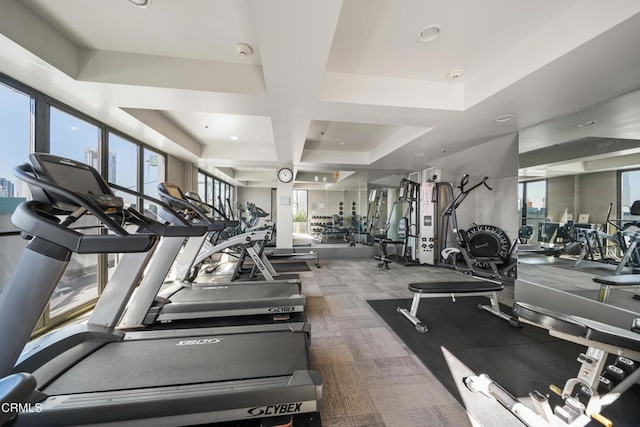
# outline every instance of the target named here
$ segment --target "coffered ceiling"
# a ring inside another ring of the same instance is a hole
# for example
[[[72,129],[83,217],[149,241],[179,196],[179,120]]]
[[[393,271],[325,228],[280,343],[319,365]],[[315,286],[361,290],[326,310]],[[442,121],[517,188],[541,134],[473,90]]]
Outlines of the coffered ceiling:
[[[530,152],[585,138],[640,138],[633,129],[640,120],[634,99],[608,107],[603,103],[640,89],[640,3],[636,0],[550,0],[524,1],[494,0],[426,1],[408,0],[154,0],[144,9],[126,0],[4,0],[0,5],[0,71],[63,101],[177,157],[206,168],[222,167],[242,184],[249,184],[253,175],[266,185],[272,184],[257,170],[274,171],[278,166],[293,165],[297,172],[342,171],[340,181],[373,181],[424,168],[463,150],[521,131],[521,153]],[[556,125],[566,119],[593,120],[582,112],[598,104],[598,125],[560,130]],[[513,120],[499,123],[494,118],[513,114]]]

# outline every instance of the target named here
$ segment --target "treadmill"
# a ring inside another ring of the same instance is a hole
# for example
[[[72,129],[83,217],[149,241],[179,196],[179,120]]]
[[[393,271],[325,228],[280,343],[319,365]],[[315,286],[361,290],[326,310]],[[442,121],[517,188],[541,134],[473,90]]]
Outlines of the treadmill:
[[[176,236],[163,237],[148,264],[146,271],[119,324],[120,329],[214,326],[223,326],[288,322],[304,322],[306,318],[305,314],[306,298],[301,292],[300,280],[249,282],[217,283],[196,283],[178,280],[171,282],[165,282],[172,265],[178,270],[189,263],[185,258],[190,258],[190,254],[198,253],[203,241],[208,241],[210,235],[206,234],[202,236],[191,236],[183,246],[184,237]],[[165,220],[171,223],[176,223],[174,208],[179,208],[180,221],[206,226],[210,233],[217,233],[227,225],[220,226],[219,222],[193,215],[193,209],[197,209],[186,202],[178,205],[174,202],[172,207],[160,210],[159,215]],[[251,233],[238,236],[241,242],[249,240]],[[111,184],[112,188],[137,194],[121,187]],[[172,185],[165,182],[162,187]],[[176,326],[178,320],[181,324]]]
[[[30,154],[30,163],[14,168],[14,174],[29,185],[34,199],[20,205],[12,217],[14,223],[30,240],[0,296],[0,378],[10,378],[1,382],[3,395],[22,396],[11,423],[16,426],[129,425],[171,426],[207,424],[236,421],[253,425],[276,425],[319,426],[322,401],[322,379],[318,373],[309,369],[308,325],[291,324],[287,332],[268,324],[263,326],[124,332],[114,328],[128,300],[163,235],[201,236],[206,229],[189,225],[166,227],[124,207],[122,199],[114,195],[97,171],[91,167],[74,161],[46,154]],[[30,335],[68,264],[72,253],[124,253],[88,322],[84,324],[69,325],[27,344]],[[87,212],[101,221],[110,234],[83,235],[69,227]],[[139,232],[129,234],[123,226],[126,222],[139,226]]]
[[[277,273],[265,254],[264,250],[267,243],[271,239],[272,227],[267,227],[248,231],[242,234],[229,237],[227,241],[217,244],[209,238],[199,239],[190,239],[179,259],[179,264],[190,273],[186,276],[182,269],[178,273],[178,279],[183,280],[194,279],[202,263],[211,255],[226,249],[237,247],[241,250],[234,270],[229,281],[282,280],[299,280],[299,275],[294,273],[284,274]],[[172,183],[162,182],[157,187],[160,198],[176,211],[184,213],[190,220],[206,224],[214,221],[207,214],[202,206],[210,208],[216,212],[222,214],[218,209],[205,203],[200,199],[188,198],[179,187]],[[253,261],[253,266],[245,269],[244,264],[248,257]]]

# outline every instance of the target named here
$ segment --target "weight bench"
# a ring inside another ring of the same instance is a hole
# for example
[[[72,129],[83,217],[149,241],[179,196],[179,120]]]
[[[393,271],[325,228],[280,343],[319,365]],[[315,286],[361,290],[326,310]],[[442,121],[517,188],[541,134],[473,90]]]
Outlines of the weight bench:
[[[636,367],[640,359],[640,334],[635,332],[577,316],[568,315],[523,303],[515,303],[514,314],[522,321],[548,330],[551,335],[589,348],[577,357],[581,365],[576,377],[567,380],[563,389],[550,385],[551,390],[564,399],[564,406],[558,405],[552,410],[549,400],[549,396],[537,391],[530,392],[532,409],[525,405],[485,374],[465,378],[464,382],[471,391],[480,392],[496,400],[512,412],[527,425],[558,427],[563,426],[577,427],[588,425],[593,418],[608,427],[613,424],[599,413],[602,409],[612,403],[623,393],[640,380],[640,370]],[[635,319],[632,330],[638,331],[640,319]],[[577,393],[588,399],[586,403],[575,398]],[[610,364],[609,355],[617,356],[614,363]]]
[[[618,275],[612,274],[614,275],[600,276],[596,276],[592,278],[593,281],[600,284],[600,289],[598,299],[598,301],[606,303],[608,299],[610,291],[612,287],[625,288],[640,286],[640,274]]]
[[[424,333],[428,331],[427,327],[417,316],[419,306],[421,298],[434,298],[451,297],[455,303],[455,297],[472,296],[487,296],[490,300],[490,306],[479,304],[478,308],[485,310],[494,315],[506,320],[513,326],[517,327],[521,326],[519,322],[511,316],[501,312],[497,297],[497,292],[503,290],[503,285],[497,282],[482,280],[476,281],[433,282],[421,283],[413,283],[408,285],[408,289],[413,293],[413,298],[410,310],[398,306],[397,311],[407,318],[415,327],[419,332]]]

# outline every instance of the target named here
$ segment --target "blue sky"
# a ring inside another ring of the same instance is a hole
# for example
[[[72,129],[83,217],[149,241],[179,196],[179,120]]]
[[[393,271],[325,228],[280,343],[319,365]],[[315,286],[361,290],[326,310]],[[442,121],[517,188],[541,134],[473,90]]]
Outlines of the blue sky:
[[[0,161],[0,176],[9,179],[16,184],[17,180],[10,171],[13,167],[25,161],[29,152],[29,142],[31,138],[31,98],[0,84],[0,143],[1,150]],[[58,155],[82,162],[86,161],[85,152],[90,148],[98,149],[100,138],[99,129],[93,125],[55,108],[51,108],[51,152]],[[116,182],[122,185],[135,188],[136,182],[136,147],[132,144],[127,144],[125,139],[114,135],[112,141],[113,145],[111,151],[116,153]],[[145,167],[146,180],[146,191],[153,191],[158,181],[158,173],[164,170],[163,165]],[[145,160],[156,153],[146,149],[144,154]]]

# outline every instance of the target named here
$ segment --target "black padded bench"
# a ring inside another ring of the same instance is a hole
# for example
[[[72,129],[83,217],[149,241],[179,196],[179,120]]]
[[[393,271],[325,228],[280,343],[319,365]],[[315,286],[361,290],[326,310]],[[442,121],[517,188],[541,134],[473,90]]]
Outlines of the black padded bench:
[[[600,289],[598,299],[598,301],[607,303],[611,287],[629,288],[630,287],[640,286],[640,274],[617,275],[613,274],[614,275],[598,276],[593,277],[593,281],[600,284]]]
[[[421,298],[433,298],[452,297],[455,302],[455,297],[472,296],[487,296],[490,300],[490,306],[484,305],[479,305],[478,307],[508,321],[514,326],[520,326],[518,321],[501,311],[499,305],[497,297],[497,292],[504,290],[502,284],[496,282],[484,280],[479,280],[475,281],[434,282],[420,283],[413,283],[408,285],[408,289],[413,293],[413,298],[410,310],[398,306],[397,311],[406,317],[415,327],[419,332],[424,333],[428,331],[426,325],[417,317],[417,313]]]

